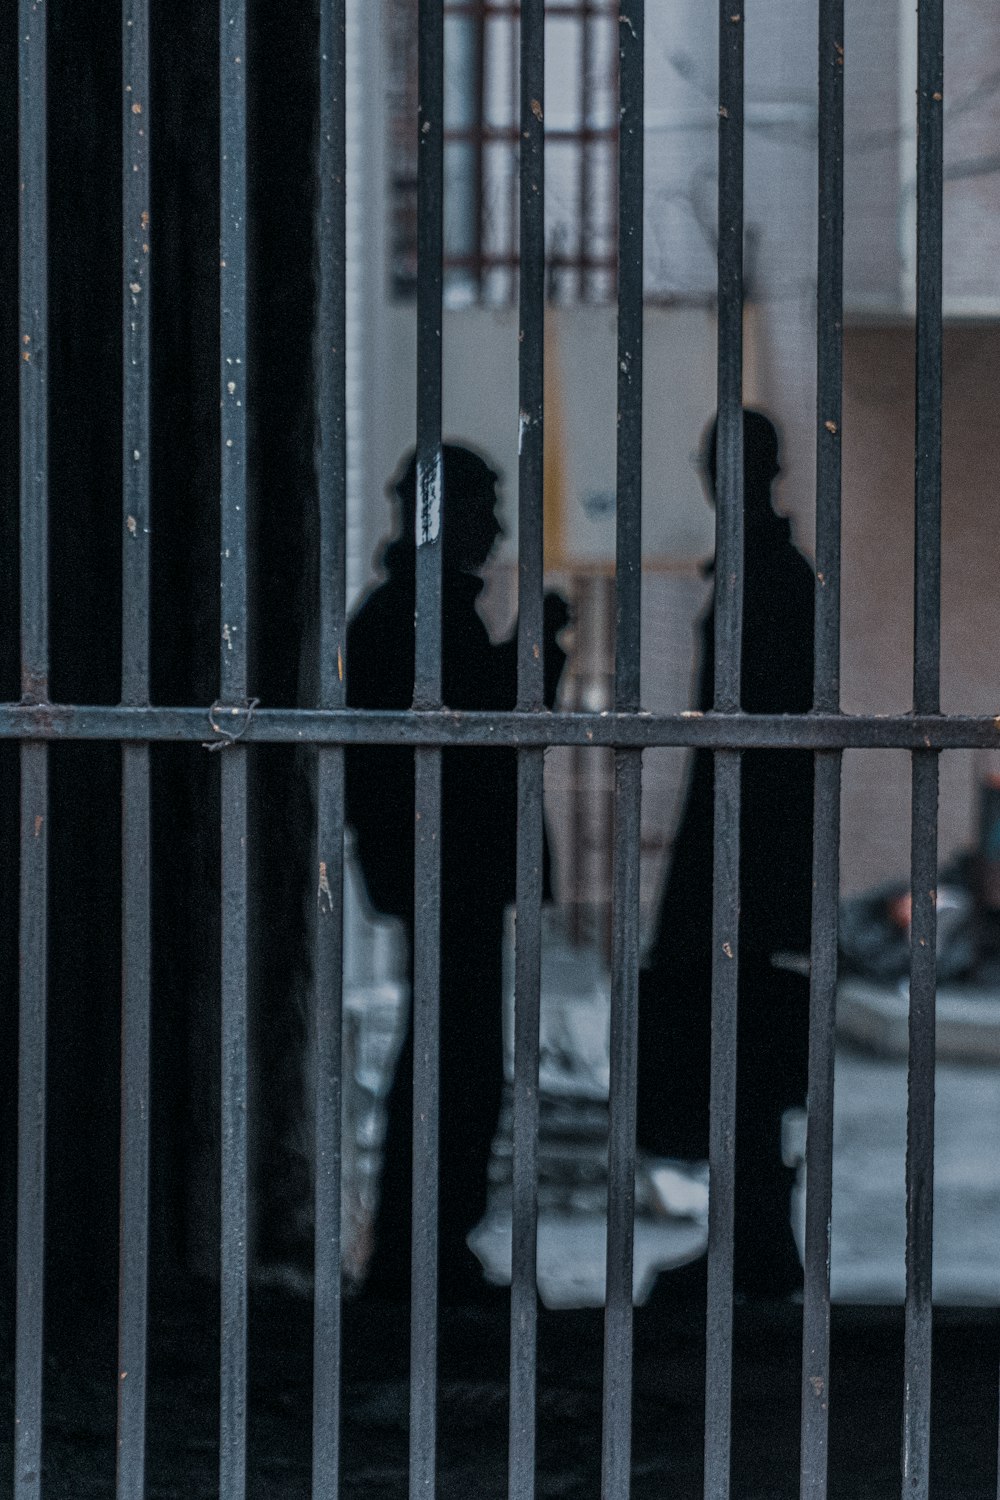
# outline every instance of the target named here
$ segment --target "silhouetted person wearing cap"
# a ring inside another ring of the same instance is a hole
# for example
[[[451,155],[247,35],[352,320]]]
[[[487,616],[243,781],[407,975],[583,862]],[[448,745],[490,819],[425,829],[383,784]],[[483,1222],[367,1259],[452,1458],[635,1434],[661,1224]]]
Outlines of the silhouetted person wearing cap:
[[[742,772],[736,1176],[736,1290],[749,1295],[785,1294],[801,1286],[801,1270],[789,1223],[792,1174],[781,1159],[781,1117],[786,1108],[802,1102],[806,1091],[808,1039],[808,978],[773,964],[777,954],[809,954],[813,809],[813,756],[806,751],[745,751]],[[708,1158],[711,1019],[714,754],[701,749],[694,754],[682,813],[663,890],[656,933],[640,979],[639,1144],[655,1154],[691,1159]],[[744,577],[741,706],[748,713],[803,713],[811,708],[813,695],[814,573],[792,541],[789,523],[772,509],[770,489],[779,471],[777,432],[765,415],[744,411]],[[715,618],[714,596],[700,622],[701,641],[697,708],[709,711],[714,702]],[[716,424],[712,425],[702,452],[711,502],[716,490]]]
[[[447,749],[443,752],[441,862],[439,1275],[442,1298],[460,1302],[481,1296],[485,1283],[465,1239],[486,1207],[488,1163],[503,1096],[501,959],[503,912],[515,895],[517,778],[516,752],[502,749]],[[475,605],[484,584],[479,574],[502,530],[496,516],[498,474],[478,455],[464,446],[443,446],[442,685],[445,706],[465,710],[510,710],[516,706],[517,673],[516,640],[493,644]],[[400,506],[399,531],[382,554],[387,580],[372,590],[349,623],[347,639],[347,700],[351,707],[406,709],[413,701],[415,639],[415,458],[411,456],[392,487]],[[411,980],[414,909],[414,755],[408,748],[366,746],[348,749],[346,808],[369,898],[377,912],[402,919],[407,933]],[[389,1095],[380,1200],[366,1290],[371,1296],[405,1300],[410,1291],[413,1031],[411,1013]],[[569,617],[564,601],[552,594],[545,601],[544,667],[546,704],[553,704],[565,657],[555,638]]]

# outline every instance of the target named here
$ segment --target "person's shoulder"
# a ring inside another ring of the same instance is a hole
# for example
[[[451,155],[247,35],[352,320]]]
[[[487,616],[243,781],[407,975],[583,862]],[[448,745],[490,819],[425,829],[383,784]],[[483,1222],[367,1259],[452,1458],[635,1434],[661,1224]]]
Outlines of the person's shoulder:
[[[413,610],[407,594],[392,578],[373,584],[352,612],[348,622],[348,637],[360,637],[372,631],[385,629],[394,618],[405,619]]]
[[[815,583],[815,570],[811,561],[798,543],[791,522],[785,517],[784,535],[780,543],[769,550],[764,559],[765,565],[780,570],[786,577],[790,585],[812,590]]]
[[[790,559],[790,567],[793,573],[797,587],[804,595],[813,596],[816,583],[816,573],[813,563],[798,546],[793,543],[790,549],[792,555]]]
[[[362,679],[373,679],[376,675],[384,682],[391,670],[388,664],[403,659],[407,642],[412,642],[414,624],[412,599],[390,579],[375,586],[362,600],[348,619],[346,633],[348,682],[351,695],[358,690]]]

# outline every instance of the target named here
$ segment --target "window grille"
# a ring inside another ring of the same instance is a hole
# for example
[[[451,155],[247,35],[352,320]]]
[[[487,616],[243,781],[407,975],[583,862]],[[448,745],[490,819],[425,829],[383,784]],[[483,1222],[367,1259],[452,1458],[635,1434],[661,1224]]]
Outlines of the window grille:
[[[446,305],[512,304],[517,298],[518,238],[518,58],[521,11],[519,0],[445,0],[444,261]],[[613,298],[616,261],[617,7],[611,0],[549,0],[545,7],[546,87],[546,241],[550,268],[549,295],[564,302],[608,302]],[[411,297],[416,291],[416,155],[411,122],[415,105],[415,0],[392,0],[391,201],[392,283],[397,296]]]

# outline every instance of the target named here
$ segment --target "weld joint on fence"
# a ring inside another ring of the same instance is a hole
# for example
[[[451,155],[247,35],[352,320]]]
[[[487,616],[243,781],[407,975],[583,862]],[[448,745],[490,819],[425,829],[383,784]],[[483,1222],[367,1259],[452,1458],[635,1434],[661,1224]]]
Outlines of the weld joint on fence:
[[[202,747],[211,752],[220,751],[230,747],[235,744],[245,736],[250,727],[255,709],[259,706],[260,698],[244,698],[237,703],[227,703],[221,699],[215,700],[208,711],[209,726],[220,738],[212,741],[202,742]],[[218,722],[218,716],[225,713],[235,716],[244,715],[242,722],[235,731]]]
[[[52,706],[49,699],[49,683],[46,674],[27,674],[24,680],[22,692],[18,706],[24,708],[48,708]]]

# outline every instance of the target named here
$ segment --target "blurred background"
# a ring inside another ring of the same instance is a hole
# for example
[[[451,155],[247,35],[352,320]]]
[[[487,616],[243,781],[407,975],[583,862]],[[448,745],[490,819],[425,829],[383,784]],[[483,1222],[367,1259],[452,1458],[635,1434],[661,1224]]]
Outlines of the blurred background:
[[[916,9],[911,0],[875,7],[847,0],[843,492],[843,706],[848,712],[903,712],[911,702],[912,644]],[[547,582],[570,599],[575,617],[561,706],[599,710],[612,703],[615,527],[617,6],[612,0],[550,0],[546,7],[546,229],[548,264],[544,497]],[[713,551],[713,515],[705,500],[696,455],[715,402],[717,26],[710,6],[682,0],[646,9],[643,706],[677,712],[691,703],[695,623],[711,591],[702,567]],[[988,0],[952,0],[946,18],[942,705],[945,711],[991,715],[1000,703],[995,627],[1000,591],[992,549],[1000,339],[1000,16]],[[493,558],[481,607],[496,637],[508,634],[516,617],[518,268],[518,6],[503,0],[446,0],[444,432],[486,450],[502,470],[504,537]],[[379,27],[370,4],[356,4],[349,43],[354,96],[350,152],[353,245],[350,590],[364,591],[390,519],[383,486],[415,432],[416,0],[382,0]],[[744,401],[768,410],[784,435],[776,502],[811,557],[815,498],[816,32],[798,0],[768,0],[746,25]],[[551,1107],[552,1192],[566,1171],[598,1183],[590,1209],[600,1219],[602,1090],[606,1092],[607,967],[610,949],[611,754],[559,748],[546,761],[546,810],[556,856],[556,908],[547,916],[542,1091],[577,1099],[577,1112]],[[869,973],[861,960],[841,999],[833,1295],[896,1299],[902,1295],[906,984],[898,973]],[[989,1242],[1000,1228],[996,1101],[1000,995],[970,961],[940,1002],[939,1197],[938,1295],[954,1300],[995,1299],[1000,1281]],[[861,751],[844,756],[841,870],[845,900],[907,887],[910,767],[905,753]],[[940,858],[981,874],[996,767],[987,756],[958,752],[941,756]],[[370,921],[356,887],[350,908],[351,978],[358,1048],[391,1033],[400,966],[392,932]],[[643,757],[642,906],[651,921],[684,787],[684,753],[654,750]],[[639,1194],[640,1208],[675,1216],[671,1254],[689,1254],[668,1183],[665,1203],[655,1184]],[[992,908],[974,872],[961,893],[984,921]],[[788,1120],[788,1152],[802,1154],[802,1120]],[[603,1276],[597,1247],[591,1284]]]
[[[904,712],[911,701],[914,405],[915,0],[845,0],[846,153],[843,463],[843,706],[847,711]],[[53,701],[114,704],[120,696],[121,12],[117,0],[49,0],[51,597]],[[546,582],[572,601],[561,705],[600,711],[612,701],[615,508],[617,28],[615,0],[549,0],[546,6]],[[643,705],[680,712],[689,704],[714,522],[694,455],[715,406],[717,31],[703,0],[646,5]],[[151,106],[153,240],[153,702],[208,706],[218,694],[218,14],[198,0],[154,0]],[[315,702],[317,568],[315,329],[317,10],[250,0],[252,689],[264,704],[291,707]],[[1000,714],[999,577],[993,552],[1000,363],[1000,13],[992,0],[950,0],[946,8],[942,705],[949,712]],[[48,1285],[115,1298],[120,992],[120,755],[110,744],[52,747],[53,826],[59,843],[50,876]],[[517,604],[517,5],[513,0],[446,0],[444,432],[486,451],[501,470],[504,535],[489,566],[481,607],[497,640],[512,630]],[[898,1298],[902,1289],[909,784],[906,754],[859,750],[845,755],[842,820],[843,930],[852,932],[839,1003],[833,1286],[836,1296]],[[375,580],[394,518],[384,490],[415,434],[416,0],[348,0],[348,566],[351,605]],[[543,1296],[599,1301],[606,1163],[611,756],[606,751],[551,751],[545,765],[555,904],[545,915],[542,1168]],[[154,746],[153,1258],[214,1276],[218,1265],[218,758],[197,745]],[[782,428],[782,471],[774,492],[799,545],[811,557],[815,506],[816,6],[757,0],[746,27],[745,394]],[[1000,1232],[997,765],[969,752],[941,755],[942,988],[938,1011],[938,1295],[997,1301]],[[257,746],[252,757],[251,995],[253,1249],[257,1274],[308,1280],[311,1253],[313,756],[282,746]],[[381,1099],[399,1017],[407,1002],[397,932],[371,919],[353,871],[347,910],[349,1269],[360,1275],[380,1147]],[[705,1173],[696,1164],[643,1163],[637,1296],[653,1267],[703,1244]],[[0,368],[0,698],[18,696],[18,372]],[[0,299],[3,338],[13,347],[17,332],[16,27],[0,35]],[[644,755],[641,895],[646,929],[657,905],[685,780],[685,755],[663,750]],[[0,1280],[12,1287],[16,1098],[16,1005],[0,1007]],[[494,1157],[495,1199],[478,1244],[492,1274],[503,1276],[509,1143],[503,1131]],[[0,799],[0,884],[13,891],[18,861],[16,797]],[[0,988],[17,992],[17,916],[13,899],[0,903]],[[0,746],[0,774],[16,784],[16,746]],[[802,1119],[789,1119],[785,1150],[802,1155]]]

